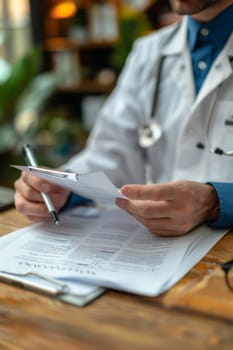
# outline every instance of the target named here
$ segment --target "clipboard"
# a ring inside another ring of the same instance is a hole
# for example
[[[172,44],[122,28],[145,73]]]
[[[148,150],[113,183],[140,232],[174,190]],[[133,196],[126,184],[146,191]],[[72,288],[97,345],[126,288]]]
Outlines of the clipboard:
[[[30,272],[21,275],[17,274],[9,273],[4,271],[0,271],[0,282],[6,283],[17,287],[33,291],[50,297],[55,298],[61,301],[72,305],[81,307],[86,305],[93,301],[98,297],[102,295],[106,290],[106,288],[77,281],[74,282],[70,281],[64,281],[50,277],[45,274]],[[19,234],[16,230],[16,232],[9,234],[0,238],[0,247],[2,250],[6,246],[11,243],[11,241],[18,237]]]
[[[106,289],[101,287],[84,284],[80,282],[79,286],[81,291],[73,293],[69,283],[62,283],[61,281],[45,276],[38,275],[33,273],[29,273],[26,275],[17,275],[11,274],[4,272],[0,272],[0,281],[17,287],[29,290],[51,297],[56,298],[63,302],[77,306],[81,307],[91,302],[104,293]]]

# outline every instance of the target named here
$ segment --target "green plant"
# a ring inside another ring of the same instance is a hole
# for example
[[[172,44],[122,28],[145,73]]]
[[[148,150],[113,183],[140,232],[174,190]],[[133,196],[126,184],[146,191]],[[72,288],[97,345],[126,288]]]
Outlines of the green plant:
[[[0,157],[1,165],[0,180],[4,183],[7,178],[7,183],[11,184],[14,179],[18,174],[8,166],[13,163],[22,163],[21,148],[22,143],[27,142],[34,142],[37,134],[41,115],[48,99],[54,92],[58,84],[58,79],[54,74],[50,73],[39,74],[41,59],[41,52],[39,48],[34,48],[10,67],[9,74],[7,74],[0,80]]]
[[[131,6],[123,5],[121,8],[119,15],[119,39],[113,51],[111,59],[111,65],[116,71],[119,74],[131,49],[132,45],[136,38],[146,33],[149,29],[149,23],[146,17],[143,12]]]
[[[43,112],[49,99],[55,92],[59,83],[59,79],[53,72],[40,73],[41,53],[40,49],[34,48],[11,67],[10,73],[5,79],[0,82],[0,155],[13,150],[22,142],[29,140],[34,140],[40,127]]]
[[[85,143],[85,135],[79,118],[73,116],[68,106],[61,106],[55,94],[61,78],[53,72],[39,73],[41,58],[41,53],[39,49],[34,49],[26,55],[12,66],[9,75],[0,82],[0,160],[1,164],[0,181],[4,178],[10,179],[11,183],[19,175],[14,171],[14,173],[8,165],[18,163],[24,162],[21,153],[22,143],[30,143],[35,147],[37,147],[38,159],[41,164],[52,166],[60,165],[69,154],[79,149]]]
[[[17,133],[14,127],[14,119],[16,114],[17,108],[19,101],[26,89],[34,78],[38,72],[40,64],[40,51],[37,47],[24,56],[12,66],[9,74],[5,80],[0,81],[0,153],[4,153],[13,147],[17,142]]]
[[[78,116],[74,116],[70,110],[69,106],[59,104],[46,109],[43,114],[43,117],[41,118],[37,128],[37,140],[38,144],[43,145],[42,149],[46,147],[48,151],[45,157],[41,158],[43,163],[54,167],[58,166],[65,161],[70,154],[78,152],[84,145],[86,141],[87,135],[83,128],[81,120]],[[42,156],[44,152],[40,152]]]

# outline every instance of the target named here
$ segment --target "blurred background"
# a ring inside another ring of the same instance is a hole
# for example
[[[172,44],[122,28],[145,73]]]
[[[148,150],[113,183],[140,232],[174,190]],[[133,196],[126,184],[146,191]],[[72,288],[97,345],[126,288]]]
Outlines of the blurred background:
[[[21,154],[22,143],[30,143],[36,152],[40,164],[55,167],[59,166],[73,154],[81,150],[84,146],[88,135],[95,122],[96,116],[106,98],[113,88],[134,40],[138,37],[149,33],[161,27],[179,20],[178,16],[172,13],[168,1],[163,0],[26,0],[0,0],[0,170],[0,186],[13,187],[13,182],[20,175],[9,164],[25,164]]]

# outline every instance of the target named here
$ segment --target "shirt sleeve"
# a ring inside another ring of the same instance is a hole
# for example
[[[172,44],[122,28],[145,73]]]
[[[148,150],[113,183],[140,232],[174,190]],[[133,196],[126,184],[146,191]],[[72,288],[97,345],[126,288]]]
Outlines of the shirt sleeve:
[[[220,212],[219,216],[217,220],[210,223],[208,225],[214,228],[228,228],[233,227],[233,183],[217,182],[207,182],[214,187],[217,193],[220,205]]]
[[[78,205],[87,205],[92,203],[94,202],[90,199],[79,195],[72,192],[71,192],[66,203],[65,204],[61,209],[60,211],[63,211],[67,209],[72,208]]]

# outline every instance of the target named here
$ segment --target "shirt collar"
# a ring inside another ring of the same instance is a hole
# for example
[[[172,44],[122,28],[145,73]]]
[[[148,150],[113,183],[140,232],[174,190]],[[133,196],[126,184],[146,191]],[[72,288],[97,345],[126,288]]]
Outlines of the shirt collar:
[[[190,16],[188,16],[188,34],[189,44],[191,51],[194,50],[200,31],[203,27],[210,31],[211,36],[215,41],[221,48],[225,45],[229,37],[233,30],[233,20],[232,22],[233,14],[233,5],[231,5],[211,21],[206,23],[201,23],[195,20]],[[218,29],[221,28],[221,30]]]

